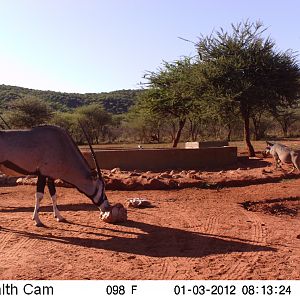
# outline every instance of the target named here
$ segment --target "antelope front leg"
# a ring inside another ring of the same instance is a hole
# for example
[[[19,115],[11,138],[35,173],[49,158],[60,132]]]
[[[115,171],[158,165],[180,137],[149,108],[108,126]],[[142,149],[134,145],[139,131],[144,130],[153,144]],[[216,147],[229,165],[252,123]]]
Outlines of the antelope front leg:
[[[38,175],[37,185],[35,197],[35,206],[33,215],[32,219],[35,221],[35,225],[38,226],[43,226],[43,224],[40,219],[39,216],[40,202],[43,198],[44,194],[44,190],[46,183],[46,177],[41,175]]]

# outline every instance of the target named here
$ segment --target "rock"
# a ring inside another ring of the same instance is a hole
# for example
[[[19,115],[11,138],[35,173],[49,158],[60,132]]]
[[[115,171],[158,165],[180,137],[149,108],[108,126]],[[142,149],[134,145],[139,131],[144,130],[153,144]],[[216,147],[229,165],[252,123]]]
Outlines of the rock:
[[[121,179],[117,178],[109,178],[109,180],[107,180],[106,185],[107,189],[116,190],[122,190],[126,189],[126,184],[124,184],[124,183]]]
[[[132,172],[127,175],[129,176],[141,176],[141,173],[136,172]]]
[[[189,174],[188,177],[189,178],[197,180],[201,179],[201,177],[199,175],[195,174]]]
[[[17,179],[19,180],[18,184],[29,185],[36,185],[37,183],[37,178],[25,178],[27,177],[23,178],[25,177]]]
[[[132,177],[128,178],[122,181],[125,187],[125,190],[140,190],[142,185],[140,181],[135,177],[136,178],[130,178]]]
[[[263,173],[261,174],[268,174],[272,173],[272,171],[263,169],[261,172]]]
[[[197,173],[197,171],[195,170],[190,170],[186,173],[192,175]]]
[[[160,174],[160,178],[172,178],[172,175],[168,174],[170,173],[165,172]]]
[[[69,188],[73,187],[71,184],[67,183],[60,179],[56,179],[55,181],[55,185],[58,187],[64,187]]]
[[[114,174],[114,173],[118,173],[122,171],[121,170],[120,168],[115,168],[110,171],[110,172]]]
[[[23,183],[23,178],[18,178],[16,181],[16,182],[18,185],[22,185]]]
[[[127,211],[125,207],[120,203],[116,203],[118,204],[112,206],[109,211],[104,212],[100,212],[100,217],[104,222],[111,223],[116,223],[123,222],[127,220]]]
[[[177,189],[178,187],[178,182],[174,180],[173,181],[172,179],[168,181],[168,184],[169,188],[173,189]]]
[[[177,179],[182,178],[182,176],[178,174],[176,174],[172,176],[173,179]]]
[[[164,183],[164,182],[159,180],[155,178],[153,178],[148,181],[148,184],[145,185],[145,188],[150,189],[164,189],[168,188],[168,184]]]

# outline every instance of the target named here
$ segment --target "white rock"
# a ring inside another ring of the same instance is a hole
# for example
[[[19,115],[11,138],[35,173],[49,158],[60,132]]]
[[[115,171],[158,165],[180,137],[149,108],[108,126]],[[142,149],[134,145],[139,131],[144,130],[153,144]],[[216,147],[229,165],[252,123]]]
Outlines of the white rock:
[[[119,168],[115,168],[111,170],[111,173],[117,173],[121,172],[121,169]]]
[[[16,181],[17,184],[19,185],[23,184],[23,178],[18,178]]]

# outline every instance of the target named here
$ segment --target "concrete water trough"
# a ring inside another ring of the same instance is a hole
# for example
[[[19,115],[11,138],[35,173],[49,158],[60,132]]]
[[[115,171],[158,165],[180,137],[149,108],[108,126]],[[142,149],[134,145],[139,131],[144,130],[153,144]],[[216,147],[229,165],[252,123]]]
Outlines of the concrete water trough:
[[[201,142],[186,142],[185,144],[185,148],[190,149],[190,148],[194,149],[201,148],[214,147],[218,147],[229,146],[229,145],[228,141],[203,141]]]
[[[160,149],[110,149],[96,150],[95,152],[98,163],[99,161],[100,168],[107,169],[119,168],[122,170],[161,171],[171,169],[195,170],[200,169],[212,169],[223,168],[237,163],[237,147],[208,147],[210,148],[187,149],[172,149],[168,148]],[[90,152],[86,150],[82,150],[83,154],[90,164],[92,166],[94,166]]]

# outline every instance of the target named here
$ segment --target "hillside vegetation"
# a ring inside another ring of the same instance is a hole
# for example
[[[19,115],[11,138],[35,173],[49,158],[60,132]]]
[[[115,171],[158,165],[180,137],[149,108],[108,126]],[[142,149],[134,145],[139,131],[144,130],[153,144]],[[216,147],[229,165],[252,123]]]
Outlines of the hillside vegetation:
[[[107,112],[114,114],[121,114],[126,113],[135,102],[137,95],[141,92],[138,90],[122,90],[110,92],[78,94],[80,93],[65,93],[50,91],[44,91],[14,86],[0,85],[0,107],[4,109],[8,108],[11,101],[28,96],[35,97],[47,102],[52,109],[64,112],[69,111],[84,105],[95,104],[93,103],[101,104]]]

